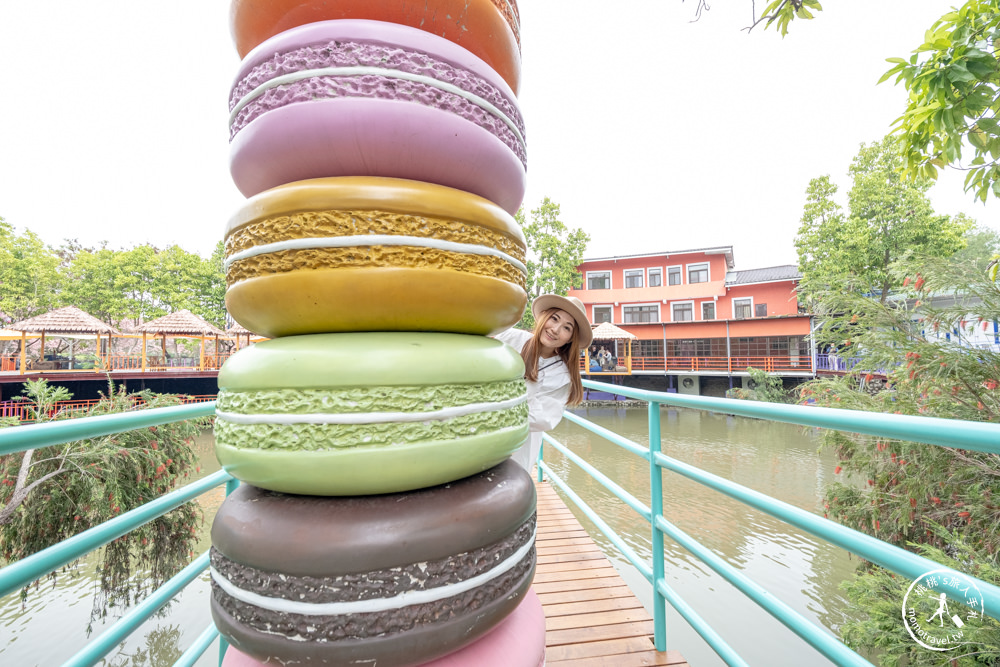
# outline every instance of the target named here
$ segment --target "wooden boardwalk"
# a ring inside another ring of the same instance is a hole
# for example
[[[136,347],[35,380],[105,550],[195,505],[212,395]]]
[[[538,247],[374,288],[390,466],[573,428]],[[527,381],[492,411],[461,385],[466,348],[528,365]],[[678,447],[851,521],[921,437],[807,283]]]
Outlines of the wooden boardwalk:
[[[546,667],[630,667],[644,665],[667,665],[675,667],[690,667],[678,651],[657,652],[653,644],[653,620],[549,483],[536,483],[538,495],[537,565],[533,588],[542,603],[546,618]]]

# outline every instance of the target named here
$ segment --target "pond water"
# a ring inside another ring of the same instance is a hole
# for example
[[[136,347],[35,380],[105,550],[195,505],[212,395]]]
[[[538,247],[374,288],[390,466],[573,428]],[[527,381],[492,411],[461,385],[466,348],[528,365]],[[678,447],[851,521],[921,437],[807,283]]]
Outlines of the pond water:
[[[801,614],[834,633],[850,611],[838,585],[852,575],[858,561],[847,552],[677,474],[663,472],[665,518]],[[796,426],[693,410],[661,408],[662,451],[665,455],[822,516],[823,494],[837,464],[833,453],[819,451],[819,431]],[[668,585],[684,598],[750,665],[792,666],[832,664],[700,561],[668,538],[665,544],[665,572]],[[551,435],[648,505],[649,501],[649,473],[646,461],[564,419]],[[649,524],[558,452],[546,451],[551,467],[648,563],[652,550]],[[648,419],[646,409],[582,408],[574,412],[641,445],[648,446]],[[690,664],[701,667],[725,664],[668,604],[667,648],[680,650]],[[652,614],[652,587],[569,501],[570,507]]]
[[[737,502],[676,475],[664,473],[664,499],[667,518],[800,613],[833,631],[847,615],[847,604],[838,589],[839,582],[849,577],[856,564],[846,553]],[[663,409],[663,452],[670,456],[812,512],[822,513],[822,494],[836,464],[831,454],[819,452],[816,432],[793,426],[689,410]],[[31,590],[23,604],[16,593],[0,600],[0,664],[46,667],[64,662],[86,643],[96,577],[93,557]],[[687,600],[750,664],[801,666],[828,664],[825,659],[687,552],[668,540],[666,547],[668,584]],[[171,665],[210,623],[208,573],[195,580],[163,613],[148,622],[102,664],[133,667]],[[565,420],[551,434],[643,501],[649,503],[649,476],[645,461]],[[649,525],[559,454],[547,454],[553,467],[644,559],[650,557]],[[640,444],[647,444],[646,409],[580,408],[577,413]],[[704,667],[724,664],[674,611],[668,610],[667,648],[680,650],[693,666]],[[648,609],[652,605],[649,585],[584,518],[580,518]],[[200,499],[206,518],[198,553],[208,548],[210,520],[225,496],[221,487]],[[196,440],[204,476],[218,470],[209,431]],[[210,648],[197,664],[204,667],[217,664],[217,650]],[[94,637],[116,620],[110,616],[93,624]]]

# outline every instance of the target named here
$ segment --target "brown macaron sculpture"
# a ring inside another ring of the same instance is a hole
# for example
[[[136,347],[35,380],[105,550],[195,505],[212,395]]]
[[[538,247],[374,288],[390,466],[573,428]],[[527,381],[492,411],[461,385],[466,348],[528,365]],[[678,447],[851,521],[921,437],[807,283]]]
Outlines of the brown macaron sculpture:
[[[518,322],[526,303],[525,239],[513,218],[525,191],[525,133],[515,95],[520,75],[517,8],[514,0],[334,0],[322,3],[232,0],[232,31],[243,61],[231,92],[231,172],[248,200],[227,226],[225,238],[226,303],[232,317],[249,330],[272,339],[236,353],[220,370],[215,451],[225,470],[244,483],[221,506],[212,527],[212,615],[230,649],[223,664],[234,666],[372,664],[403,667],[467,664],[535,667],[544,661],[544,621],[537,598],[529,593],[535,565],[535,490],[528,473],[507,458],[528,437],[526,395],[521,356],[489,336]]]

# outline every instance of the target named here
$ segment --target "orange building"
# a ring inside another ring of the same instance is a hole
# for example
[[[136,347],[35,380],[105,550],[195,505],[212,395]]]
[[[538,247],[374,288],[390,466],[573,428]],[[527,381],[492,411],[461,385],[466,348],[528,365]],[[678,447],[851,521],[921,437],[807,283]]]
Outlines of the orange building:
[[[600,375],[654,376],[664,379],[638,384],[685,393],[721,394],[728,387],[745,384],[749,366],[783,377],[806,378],[815,375],[810,335],[812,318],[800,309],[795,288],[801,276],[795,266],[789,265],[741,271],[734,270],[732,245],[717,247],[626,256],[586,259],[577,267],[583,278],[583,288],[568,292],[582,300],[594,324],[609,322],[634,335],[629,356],[625,341],[597,341],[597,345],[607,347],[618,359],[615,373],[593,373],[593,379],[601,380]]]

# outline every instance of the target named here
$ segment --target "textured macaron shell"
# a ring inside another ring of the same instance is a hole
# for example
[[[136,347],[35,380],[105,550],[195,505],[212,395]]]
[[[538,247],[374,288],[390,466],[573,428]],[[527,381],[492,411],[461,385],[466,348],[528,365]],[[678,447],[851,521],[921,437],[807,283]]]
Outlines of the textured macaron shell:
[[[518,322],[525,306],[525,240],[514,218],[492,202],[461,190],[409,180],[372,177],[342,177],[308,180],[281,186],[251,198],[232,218],[226,232],[227,309],[247,329],[269,337],[328,332],[365,331],[439,331],[491,335]]]
[[[231,6],[231,31],[240,57],[244,57],[263,41],[279,33],[298,26],[320,21],[339,19],[363,19],[401,24],[429,32],[449,40],[470,51],[499,73],[516,93],[520,82],[519,14],[515,0],[395,0],[391,2],[374,2],[370,0],[305,1],[301,0],[233,0]]]
[[[533,590],[529,590],[517,608],[490,632],[470,645],[432,661],[424,663],[421,667],[543,667],[545,650],[545,616],[540,600]],[[221,667],[264,667],[264,663],[230,646],[224,657]]]
[[[257,47],[243,62],[233,88],[231,125],[230,166],[235,185],[248,197],[281,184],[313,178],[356,175],[398,177],[439,184],[484,196],[512,214],[519,208],[526,185],[525,132],[515,96],[505,82],[482,61],[452,42],[408,26],[359,20],[312,23],[280,34]]]
[[[325,498],[274,493],[243,484],[225,499],[212,524],[212,544],[230,559],[259,569],[301,576],[326,576],[358,573],[439,559],[485,546],[513,532],[535,512],[535,492],[530,476],[510,460],[459,482],[403,493],[359,497]]]
[[[528,436],[527,409],[522,360],[516,352],[491,338],[453,334],[383,332],[294,336],[262,342],[233,356],[220,371],[216,426],[216,456],[227,471],[240,480],[274,491],[329,496],[380,494],[422,488],[466,477],[491,467],[510,455]]]
[[[251,389],[322,388],[372,386],[431,385],[461,383],[483,383],[517,379],[524,376],[523,359],[504,343],[486,337],[456,334],[391,332],[368,332],[285,337],[261,342],[241,350],[230,358],[219,372],[218,383],[221,391],[243,391]]]
[[[327,499],[271,493],[243,485],[225,500],[213,524],[212,614],[221,633],[238,648],[257,658],[308,664],[346,664],[415,665],[453,651],[483,635],[512,612],[528,590],[534,572],[534,487],[528,474],[509,459],[491,470],[445,485],[411,493],[362,498]]]

